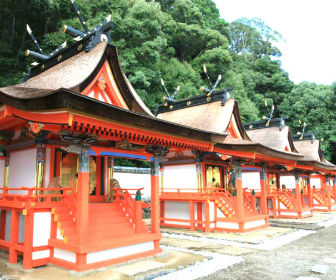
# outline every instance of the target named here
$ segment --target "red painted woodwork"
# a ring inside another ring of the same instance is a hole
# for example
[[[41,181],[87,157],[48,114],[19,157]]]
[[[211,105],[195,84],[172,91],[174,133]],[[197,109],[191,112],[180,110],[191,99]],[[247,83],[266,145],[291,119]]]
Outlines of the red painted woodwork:
[[[104,102],[125,109],[129,109],[121,94],[119,89],[113,76],[111,70],[109,63],[106,61],[95,77],[91,82],[81,93],[82,94]]]

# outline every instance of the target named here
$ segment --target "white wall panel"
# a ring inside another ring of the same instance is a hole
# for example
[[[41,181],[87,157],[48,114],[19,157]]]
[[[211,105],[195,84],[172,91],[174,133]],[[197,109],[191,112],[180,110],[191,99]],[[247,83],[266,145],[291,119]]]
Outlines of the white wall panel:
[[[315,185],[316,189],[321,189],[321,182],[320,178],[311,178],[310,181],[311,188],[313,188],[313,185],[314,187]]]
[[[12,152],[10,154],[10,160],[9,183],[9,187],[19,187],[23,186],[27,187],[31,187],[35,186],[36,164],[36,148]],[[10,193],[22,193],[19,191],[13,191]]]
[[[76,254],[73,252],[56,248],[54,248],[54,257],[60,259],[68,261],[74,263],[76,263]]]
[[[5,240],[8,241],[10,240],[10,236],[11,224],[11,211],[9,210],[7,211],[6,212],[6,221],[5,236]]]
[[[282,187],[283,183],[286,187],[286,189],[295,189],[296,185],[295,183],[295,179],[294,175],[289,175],[285,176],[280,176],[280,187]]]
[[[50,238],[51,220],[51,213],[49,212],[37,212],[39,213],[34,213],[34,217],[33,236],[33,247],[48,245],[48,239]]]
[[[4,175],[4,169],[5,161],[4,159],[0,159],[0,187],[3,187]],[[0,193],[2,193],[2,190],[0,190]]]
[[[184,219],[189,221],[190,220],[189,203],[190,202],[170,201],[165,201],[164,206],[164,216],[165,218],[176,219]],[[167,224],[179,224],[188,225],[191,223],[189,222],[175,222],[166,221]]]
[[[32,253],[32,260],[34,260],[48,258],[50,257],[50,250],[45,250],[41,251],[37,251]]]
[[[169,191],[169,189],[175,189],[179,188],[184,189],[191,189],[196,192],[197,190],[197,180],[196,165],[194,164],[190,164],[186,165],[166,166],[164,166],[164,189],[165,191]],[[181,190],[181,192],[184,191],[189,191],[190,193],[190,190]]]
[[[260,184],[260,172],[243,172],[242,175],[242,186],[243,188],[247,188],[251,190],[253,189],[255,190],[259,190],[261,189]]]
[[[265,225],[265,221],[263,218],[262,220],[258,220],[247,222],[245,222],[244,227],[244,229],[249,229]]]
[[[19,231],[18,242],[24,242],[24,238],[25,226],[25,216],[21,215],[23,214],[21,212],[19,215]]]
[[[129,173],[115,172],[113,174],[114,178],[118,180],[121,188],[130,189],[144,188],[144,190],[142,190],[142,193],[145,198],[149,198],[151,194],[151,179],[150,174],[133,173]]]
[[[153,250],[154,250],[154,242],[147,242],[145,243],[141,243],[133,245],[118,248],[110,249],[102,251],[90,253],[87,254],[87,264],[95,263],[107,260],[114,259],[118,258],[132,255]]]

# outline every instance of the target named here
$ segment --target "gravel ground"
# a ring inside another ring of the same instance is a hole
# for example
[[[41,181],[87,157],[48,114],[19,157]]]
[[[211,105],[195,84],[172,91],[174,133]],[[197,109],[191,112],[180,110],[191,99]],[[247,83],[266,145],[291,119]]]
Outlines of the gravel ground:
[[[245,261],[239,264],[232,266],[225,270],[221,270],[208,277],[199,278],[205,280],[209,279],[213,280],[220,279],[245,280],[249,279],[258,280],[266,280],[279,279],[284,280],[291,279],[295,279],[301,276],[310,277],[315,277],[321,279],[336,279],[336,226],[322,229],[315,233],[271,251],[255,251],[243,255]],[[325,265],[329,268],[326,274],[318,274],[311,271],[312,267],[318,264]]]

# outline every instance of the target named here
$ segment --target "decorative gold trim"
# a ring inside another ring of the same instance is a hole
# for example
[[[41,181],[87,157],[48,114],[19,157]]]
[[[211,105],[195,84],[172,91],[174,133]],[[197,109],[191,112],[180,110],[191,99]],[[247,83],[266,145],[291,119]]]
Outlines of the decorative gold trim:
[[[72,126],[73,122],[73,113],[70,112],[69,114],[69,118],[68,125],[71,126]]]

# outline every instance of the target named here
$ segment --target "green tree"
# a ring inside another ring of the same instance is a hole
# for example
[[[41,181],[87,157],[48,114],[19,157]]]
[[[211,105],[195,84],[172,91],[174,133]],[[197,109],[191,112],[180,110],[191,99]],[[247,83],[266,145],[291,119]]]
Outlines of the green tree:
[[[303,82],[295,86],[289,95],[288,94],[279,107],[282,115],[288,118],[288,122],[291,127],[293,132],[301,131],[301,125],[299,124],[299,120],[306,122],[307,126],[305,131],[315,133],[318,139],[324,139],[322,143],[324,153],[327,159],[335,161],[336,157],[336,153],[334,147],[336,143],[336,132],[334,128],[336,124],[334,116],[335,104],[335,94],[330,86],[322,85],[318,85],[314,83]]]

